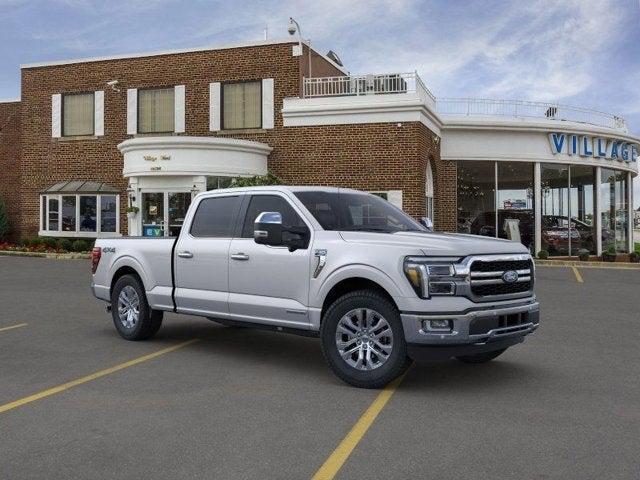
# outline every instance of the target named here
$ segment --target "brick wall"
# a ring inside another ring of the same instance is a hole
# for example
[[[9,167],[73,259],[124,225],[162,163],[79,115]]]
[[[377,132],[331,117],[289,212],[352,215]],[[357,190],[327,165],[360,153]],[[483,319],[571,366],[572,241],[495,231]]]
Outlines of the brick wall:
[[[20,102],[5,102],[0,104],[0,196],[4,201],[6,205],[10,224],[13,230],[11,237],[15,237],[19,232],[19,194],[18,187],[20,183],[19,157],[20,153]]]
[[[299,97],[301,78],[304,74],[307,57],[292,57],[292,43],[268,45],[31,68],[22,69],[22,91],[20,187],[21,209],[18,225],[22,236],[36,234],[39,222],[39,192],[57,182],[72,180],[102,181],[122,189],[121,210],[126,206],[127,181],[122,177],[123,159],[116,145],[132,136],[126,134],[126,89],[186,85],[186,135],[197,136],[219,135],[263,142],[274,148],[269,158],[269,169],[288,183],[343,186],[367,190],[403,190],[403,207],[417,218],[425,215],[424,196],[427,158],[433,158],[436,181],[436,227],[447,229],[455,226],[455,217],[450,211],[455,195],[455,168],[440,161],[438,143],[431,132],[420,123],[342,125],[310,127],[283,127],[281,111],[284,97]],[[275,78],[275,128],[267,130],[209,132],[209,82]],[[105,90],[105,136],[87,139],[51,139],[51,94]],[[342,75],[340,71],[319,56],[313,56],[313,75]],[[105,86],[109,80],[119,80],[120,93]],[[448,182],[453,177],[452,185],[441,186],[440,174]],[[126,233],[125,216],[122,212],[122,233]]]

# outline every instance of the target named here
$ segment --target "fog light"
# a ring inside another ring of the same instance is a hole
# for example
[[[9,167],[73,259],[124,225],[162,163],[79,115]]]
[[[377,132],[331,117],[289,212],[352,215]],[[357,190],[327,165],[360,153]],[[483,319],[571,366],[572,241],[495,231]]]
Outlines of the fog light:
[[[451,332],[452,328],[452,324],[451,320],[445,319],[435,319],[431,320],[427,320],[423,321],[423,330],[431,332],[438,332],[442,333]]]

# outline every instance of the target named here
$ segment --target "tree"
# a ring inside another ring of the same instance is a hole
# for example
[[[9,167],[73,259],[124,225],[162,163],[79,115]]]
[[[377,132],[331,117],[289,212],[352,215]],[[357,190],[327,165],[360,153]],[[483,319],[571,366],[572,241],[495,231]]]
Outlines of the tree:
[[[10,231],[10,227],[8,217],[7,218],[6,206],[2,198],[0,198],[0,241],[6,240],[7,237]]]
[[[231,180],[230,187],[246,187],[253,186],[276,185],[284,185],[284,182],[279,178],[270,172],[265,175],[258,175],[251,177],[236,177]]]

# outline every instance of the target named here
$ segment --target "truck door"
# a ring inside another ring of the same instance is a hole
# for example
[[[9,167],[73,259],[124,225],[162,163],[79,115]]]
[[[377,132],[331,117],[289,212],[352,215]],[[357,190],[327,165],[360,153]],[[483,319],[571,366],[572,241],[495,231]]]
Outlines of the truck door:
[[[229,312],[228,301],[229,283],[228,279],[229,249],[241,202],[242,196],[221,195],[202,199],[197,206],[188,230],[183,229],[175,247],[175,299],[178,312],[214,317],[219,316],[227,317]]]
[[[253,240],[254,221],[261,212],[280,212],[283,219],[283,225],[309,227],[290,202],[282,195],[277,192],[267,194],[252,194],[248,203],[240,236],[231,240],[229,271],[229,308],[232,316],[245,321],[303,328],[308,327],[308,301],[310,277],[310,248],[290,252],[286,247],[274,247],[258,244]]]

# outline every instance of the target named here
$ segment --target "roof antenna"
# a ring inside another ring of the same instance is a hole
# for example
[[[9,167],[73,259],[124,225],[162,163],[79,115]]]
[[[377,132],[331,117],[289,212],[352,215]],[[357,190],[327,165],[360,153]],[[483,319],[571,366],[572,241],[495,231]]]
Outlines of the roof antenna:
[[[267,41],[268,39],[268,24],[265,24],[264,31],[264,40]]]

